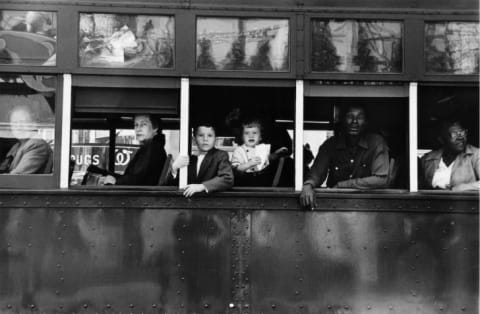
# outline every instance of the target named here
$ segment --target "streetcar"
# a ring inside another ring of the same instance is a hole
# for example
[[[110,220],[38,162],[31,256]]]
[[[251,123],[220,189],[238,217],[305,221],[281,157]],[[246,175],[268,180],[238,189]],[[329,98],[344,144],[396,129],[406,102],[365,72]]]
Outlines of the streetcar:
[[[439,147],[438,132],[442,120],[458,115],[468,130],[468,144],[479,147],[479,14],[478,1],[348,1],[280,0],[276,1],[158,0],[125,1],[103,0],[0,0],[0,160],[6,160],[16,140],[9,118],[16,107],[27,107],[34,112],[33,129],[52,156],[47,171],[35,174],[0,174],[0,313],[255,313],[478,313],[479,277],[479,191],[426,190],[420,185],[419,159]],[[286,137],[290,153],[277,164],[274,180],[262,187],[236,186],[227,191],[185,198],[182,193],[187,183],[187,169],[180,169],[177,182],[164,180],[153,186],[90,185],[85,178],[91,165],[121,175],[140,148],[133,129],[134,114],[155,114],[162,117],[162,132],[169,160],[198,151],[191,134],[197,120],[208,119],[216,125],[216,147],[231,154],[238,145],[230,119],[240,113],[253,113],[269,121],[271,138]],[[336,134],[342,108],[351,104],[367,108],[370,127],[388,141],[391,171],[387,188],[364,190],[317,187],[315,208],[303,208],[299,201],[303,183],[321,144]]]

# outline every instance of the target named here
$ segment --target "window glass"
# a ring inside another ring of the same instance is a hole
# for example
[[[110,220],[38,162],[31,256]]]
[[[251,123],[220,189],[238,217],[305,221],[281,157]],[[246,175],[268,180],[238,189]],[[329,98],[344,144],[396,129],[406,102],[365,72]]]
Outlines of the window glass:
[[[235,178],[234,187],[293,187],[294,179],[293,139],[295,92],[295,88],[263,87],[200,86],[192,86],[190,108],[192,129],[200,122],[207,122],[216,127],[216,135],[215,148],[228,152]],[[193,135],[191,150],[192,154],[198,154],[198,148]]]
[[[326,20],[314,19],[312,22],[312,38],[311,65],[312,71],[321,72],[347,72],[351,73],[360,72],[383,73],[397,73],[402,72],[403,57],[402,42],[402,23],[390,21],[368,21],[346,20]]]
[[[56,81],[55,77],[49,76],[21,75],[2,75],[0,81],[0,174],[50,174],[53,170],[53,151],[54,147],[55,101]]]
[[[170,69],[174,67],[174,48],[175,42],[174,17],[170,16],[103,14],[80,13],[80,27],[79,46],[80,66],[87,67],[128,68]]]
[[[418,92],[418,156],[419,160],[418,179],[420,189],[429,189],[459,191],[480,191],[480,183],[478,179],[480,175],[480,163],[478,151],[479,143],[479,88],[471,86],[420,86]]]
[[[51,66],[56,66],[56,50],[57,24],[56,13],[52,12],[38,11],[22,11],[0,10],[0,64],[36,65]]]
[[[269,71],[289,71],[289,19],[227,18],[209,18],[203,17],[197,19],[197,32],[196,67],[200,70],[240,70]]]
[[[430,22],[425,24],[425,57],[426,71],[430,73],[472,74],[479,73],[479,23],[467,22]]]

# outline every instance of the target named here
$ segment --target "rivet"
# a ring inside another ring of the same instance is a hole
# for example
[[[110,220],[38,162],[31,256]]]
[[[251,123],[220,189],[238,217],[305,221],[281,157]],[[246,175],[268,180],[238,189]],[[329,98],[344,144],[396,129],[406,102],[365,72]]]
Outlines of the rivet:
[[[65,251],[63,249],[61,252],[62,255],[65,255]]]
[[[369,306],[368,304],[367,309],[370,310],[371,308],[370,304]]]
[[[107,309],[108,308],[111,308],[111,304],[106,304]]]
[[[327,308],[330,309],[333,307],[331,305],[327,305]]]
[[[184,304],[182,302],[180,305],[181,308],[184,308]]]
[[[57,239],[61,241],[62,239],[62,237],[58,237]]]
[[[272,309],[275,309],[276,307],[275,303],[274,305],[273,303],[271,306]]]
[[[59,289],[58,291],[57,289],[55,292],[56,295],[59,295],[60,293]]]
[[[83,308],[88,308],[88,305],[87,304],[83,304]]]
[[[129,304],[130,309],[131,308],[134,308],[134,305],[133,304]]]
[[[180,295],[181,293],[181,291],[176,291],[177,295]]]
[[[466,311],[466,307],[462,307],[461,309],[462,311]]]
[[[206,302],[203,306],[205,307],[203,308],[209,308],[210,305],[207,303]]]
[[[34,309],[32,308],[35,308],[35,306],[36,305],[32,304],[31,303],[30,308]]]
[[[235,304],[233,303],[229,303],[229,308],[233,309],[234,307],[235,309]]]
[[[348,307],[350,306],[346,305],[343,307],[347,310],[350,308]]]
[[[56,264],[56,267],[59,268],[61,267],[61,264]]]
[[[12,305],[11,304],[7,304],[7,308],[11,309],[12,307]]]
[[[28,247],[32,247],[32,244],[30,243],[27,244]]]
[[[182,241],[182,238],[180,237],[176,240],[181,241]]]
[[[133,246],[132,243],[129,243],[128,246],[129,247],[131,248]]]
[[[152,308],[157,308],[157,304],[152,304]]]

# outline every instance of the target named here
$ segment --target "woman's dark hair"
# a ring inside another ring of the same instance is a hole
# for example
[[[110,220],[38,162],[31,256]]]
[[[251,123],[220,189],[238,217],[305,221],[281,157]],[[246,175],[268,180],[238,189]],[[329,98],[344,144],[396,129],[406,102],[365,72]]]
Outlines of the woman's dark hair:
[[[148,115],[149,117],[153,128],[157,128],[159,132],[160,131],[162,130],[162,121],[160,116],[156,114],[150,114]]]

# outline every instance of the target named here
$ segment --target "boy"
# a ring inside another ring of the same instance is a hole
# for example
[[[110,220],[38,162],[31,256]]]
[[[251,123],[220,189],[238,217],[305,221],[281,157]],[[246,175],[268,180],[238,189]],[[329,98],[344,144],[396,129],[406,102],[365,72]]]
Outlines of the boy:
[[[188,184],[183,193],[185,197],[190,197],[197,193],[203,192],[210,193],[225,190],[231,188],[233,184],[233,174],[229,159],[228,153],[224,151],[219,150],[214,147],[216,138],[215,129],[213,126],[207,123],[201,123],[196,126],[194,130],[194,136],[199,152],[198,156],[180,156],[172,163],[172,174],[175,178],[179,169],[188,165]]]

